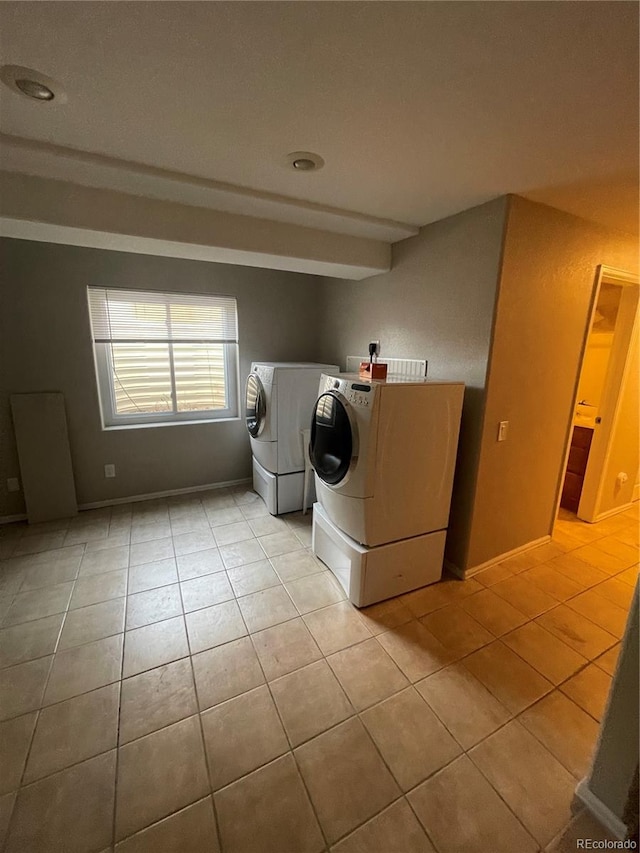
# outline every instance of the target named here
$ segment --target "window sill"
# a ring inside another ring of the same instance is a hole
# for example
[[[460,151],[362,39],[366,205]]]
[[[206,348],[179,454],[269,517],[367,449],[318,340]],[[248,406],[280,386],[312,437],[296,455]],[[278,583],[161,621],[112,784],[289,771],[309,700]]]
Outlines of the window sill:
[[[161,422],[114,425],[102,425],[102,431],[115,431],[128,430],[183,426],[210,424],[236,422],[242,421],[239,416],[234,416],[236,417],[208,419],[167,421]]]

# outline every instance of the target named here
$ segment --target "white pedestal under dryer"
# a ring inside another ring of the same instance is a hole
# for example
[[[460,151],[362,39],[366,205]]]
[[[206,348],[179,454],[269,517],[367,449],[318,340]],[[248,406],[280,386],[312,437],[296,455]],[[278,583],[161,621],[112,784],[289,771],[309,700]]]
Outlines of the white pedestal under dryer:
[[[253,457],[253,484],[255,491],[262,496],[270,513],[276,515],[301,509],[303,505],[303,489],[306,448],[303,444],[301,430],[309,428],[317,393],[319,379],[323,372],[337,373],[340,369],[335,365],[309,363],[257,362],[252,364],[246,384],[245,401],[246,426],[249,432]]]
[[[361,379],[356,375],[322,375],[312,423],[310,452],[315,474],[317,498],[323,512],[314,514],[314,553],[336,573],[353,602],[361,607],[438,580],[441,576],[464,392],[464,383],[445,383],[395,377],[382,381]],[[352,570],[360,573],[352,584],[347,575]]]
[[[352,603],[358,607],[364,607],[440,580],[441,576],[446,530],[433,532],[370,548],[359,544],[336,526],[327,516],[321,504],[315,503],[313,507],[312,547],[314,554],[330,568]]]

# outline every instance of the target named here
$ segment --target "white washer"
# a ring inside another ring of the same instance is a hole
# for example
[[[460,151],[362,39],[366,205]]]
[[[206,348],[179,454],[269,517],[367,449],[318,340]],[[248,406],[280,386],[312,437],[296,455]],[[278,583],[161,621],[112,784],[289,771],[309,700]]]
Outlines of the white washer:
[[[377,546],[447,528],[464,390],[464,383],[443,383],[426,380],[391,377],[383,381],[361,379],[356,375],[322,375],[311,428],[310,456],[316,475],[316,495],[328,518],[356,542],[368,546]]]
[[[336,365],[308,363],[257,362],[252,365],[246,384],[245,403],[246,423],[250,436],[253,459],[253,474],[254,488],[263,498],[270,512],[275,515],[302,509],[305,460],[307,450],[302,439],[302,430],[309,428],[321,373],[340,371]]]

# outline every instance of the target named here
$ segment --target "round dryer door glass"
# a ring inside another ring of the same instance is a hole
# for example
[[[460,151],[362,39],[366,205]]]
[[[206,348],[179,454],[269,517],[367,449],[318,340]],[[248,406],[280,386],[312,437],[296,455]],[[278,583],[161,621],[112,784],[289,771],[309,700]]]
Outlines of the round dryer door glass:
[[[346,476],[352,460],[353,440],[351,423],[345,406],[335,394],[323,393],[316,402],[311,428],[310,456],[313,467],[320,478],[329,485],[336,485]]]
[[[265,394],[261,381],[255,373],[250,373],[247,379],[245,401],[246,399],[246,405],[245,415],[247,428],[251,436],[258,437],[264,427],[266,411]]]

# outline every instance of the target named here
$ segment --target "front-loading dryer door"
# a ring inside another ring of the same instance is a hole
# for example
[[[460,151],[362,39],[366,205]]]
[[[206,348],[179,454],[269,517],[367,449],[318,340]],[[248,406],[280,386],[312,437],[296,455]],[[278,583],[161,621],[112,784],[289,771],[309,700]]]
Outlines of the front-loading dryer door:
[[[254,373],[250,373],[247,379],[246,385],[245,402],[245,414],[246,424],[249,434],[256,439],[262,432],[265,426],[266,412],[266,397],[263,385],[259,377]]]
[[[342,395],[335,392],[327,392],[320,395],[316,402],[311,425],[310,448],[311,463],[320,479],[329,485],[335,486],[345,481],[357,459],[357,428],[348,403]]]

